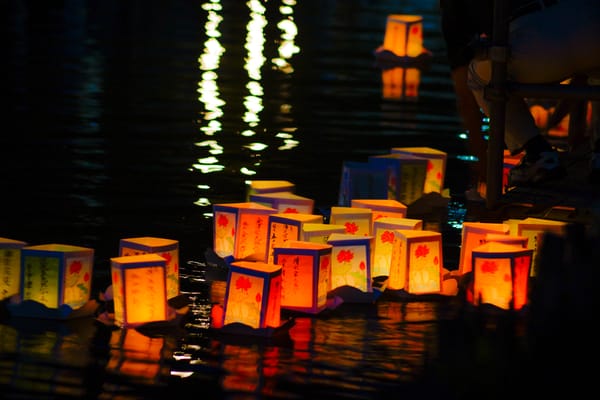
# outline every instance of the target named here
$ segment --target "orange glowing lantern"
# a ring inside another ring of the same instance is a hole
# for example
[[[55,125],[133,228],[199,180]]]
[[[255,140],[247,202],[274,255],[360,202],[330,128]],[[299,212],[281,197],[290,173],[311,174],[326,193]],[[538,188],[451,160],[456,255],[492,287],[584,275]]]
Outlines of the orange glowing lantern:
[[[373,214],[373,223],[379,219],[387,217],[405,218],[407,214],[407,206],[397,200],[391,199],[351,199],[351,207],[358,207],[367,208],[371,210]]]
[[[331,245],[297,241],[291,241],[286,243],[285,247],[275,247],[274,252],[274,259],[276,264],[282,266],[282,285],[281,308],[312,314],[316,314],[324,310],[327,304],[327,294],[330,286],[329,282],[331,271],[331,255],[332,249]]]
[[[346,233],[346,227],[340,224],[318,223],[305,223],[302,227],[302,231],[300,237],[300,241],[306,241],[315,243],[326,244],[330,235],[333,233]]]
[[[281,213],[270,215],[268,221],[268,253],[266,259],[262,260],[272,264],[273,260],[273,252],[274,248],[283,246],[287,241],[300,240],[304,224],[311,223],[323,223],[323,216],[319,215],[307,214]]]
[[[524,248],[528,248],[528,238],[524,236],[518,236],[510,234],[492,233],[487,233],[484,239],[484,243],[493,242],[501,243],[520,246]]]
[[[113,292],[115,324],[121,327],[133,327],[152,322],[169,320],[167,297],[167,268],[165,258],[153,253],[144,254],[118,257],[111,258],[111,271]]]
[[[528,238],[528,248],[533,250],[533,257],[531,271],[531,276],[537,276],[539,252],[543,242],[544,236],[549,233],[559,236],[565,236],[568,222],[529,217],[516,223],[517,224],[517,235]]]
[[[64,244],[43,244],[32,246],[26,246],[21,249],[21,275],[20,292],[21,300],[31,300],[44,305],[49,308],[55,309],[65,305],[73,309],[81,308],[89,301],[92,281],[94,249]]]
[[[10,297],[19,293],[20,287],[21,261],[21,249],[28,244],[22,241],[0,237],[0,300]]]
[[[388,276],[390,268],[392,254],[395,237],[394,230],[399,229],[408,229],[423,230],[423,221],[418,219],[400,218],[387,217],[381,218],[374,222],[373,237],[374,237],[373,250],[373,277],[384,276]]]
[[[396,199],[396,192],[388,190],[388,183],[390,180],[388,168],[384,164],[378,165],[363,162],[345,161],[342,166],[338,202],[338,206],[351,206],[351,201],[356,198],[363,199]]]
[[[275,328],[281,325],[281,316],[282,266],[263,262],[241,261],[232,262],[228,275],[223,312],[223,326],[235,323],[239,323],[254,329]]]
[[[373,215],[371,209],[360,207],[349,207],[335,206],[331,208],[329,222],[336,225],[343,225],[346,229],[345,233],[359,236],[370,235],[372,227],[372,221]]]
[[[178,241],[170,239],[153,237],[134,237],[132,238],[125,238],[120,240],[119,249],[119,256],[126,256],[153,253],[157,254],[166,259],[167,277],[167,295],[169,299],[179,295],[179,245]]]
[[[250,196],[256,194],[261,194],[283,192],[295,192],[295,184],[286,180],[251,180],[246,182],[246,201],[250,201]]]
[[[267,193],[250,195],[250,201],[258,203],[275,209],[280,213],[297,213],[312,214],[314,209],[314,200],[306,197],[301,196],[291,192],[278,192],[274,193]]]
[[[252,261],[266,261],[268,245],[267,237],[268,231],[268,221],[269,215],[274,214],[278,210],[253,202],[243,202],[239,203],[217,204],[213,206],[214,218],[214,224],[213,249],[217,255],[223,258],[244,259]]]
[[[423,192],[428,193],[432,192],[441,193],[444,188],[445,175],[447,160],[447,153],[440,150],[428,147],[395,147],[391,149],[391,153],[396,153],[409,154],[415,156],[424,158],[428,160],[426,175]]]
[[[473,290],[473,301],[475,305],[490,304],[506,310],[510,309],[519,310],[528,302],[528,284],[533,254],[533,250],[524,248],[518,245],[511,245],[503,243],[490,242],[477,247],[472,250]]]
[[[417,68],[394,67],[392,68],[382,70],[382,98],[390,100],[401,100],[405,101],[409,100],[414,101],[418,99],[421,71]]]
[[[383,48],[390,51],[399,56],[406,56],[415,57],[419,55],[423,52],[423,17],[418,15],[396,14],[390,14],[387,18],[386,29],[384,39]]]
[[[472,222],[463,222],[461,237],[461,247],[459,263],[459,274],[462,275],[471,271],[472,266],[471,259],[471,253],[472,249],[485,243],[485,238],[488,233],[494,233],[508,235],[510,231],[510,227],[508,224],[500,223]]]
[[[390,267],[387,289],[394,290],[403,290],[411,294],[436,294],[442,291],[443,252],[441,233],[427,230],[410,230],[400,229],[394,230],[395,238]]]
[[[356,289],[364,293],[373,293],[372,282],[371,266],[372,254],[372,244],[373,238],[370,236],[360,236],[349,234],[338,234],[336,233],[329,236],[328,244],[332,245],[332,261],[330,285],[330,291],[346,286]]]
[[[394,154],[389,154],[369,156],[368,161],[372,165],[386,168],[388,181],[387,185],[390,195],[386,198],[392,198],[397,200],[406,205],[409,205],[420,198],[423,194],[423,190],[425,183],[428,162],[426,159],[407,154],[396,153]]]

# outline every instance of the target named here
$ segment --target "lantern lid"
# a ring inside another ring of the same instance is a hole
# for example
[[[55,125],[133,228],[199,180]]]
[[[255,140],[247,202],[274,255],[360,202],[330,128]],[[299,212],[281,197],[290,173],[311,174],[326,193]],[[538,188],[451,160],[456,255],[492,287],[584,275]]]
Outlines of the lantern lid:
[[[282,268],[280,265],[258,261],[247,261],[242,260],[236,261],[231,263],[231,266],[253,271],[260,273],[269,274],[280,272]]]
[[[525,248],[519,245],[513,244],[509,244],[497,242],[489,242],[476,247],[472,251],[472,253],[482,253],[505,254],[516,254],[529,253],[533,251],[533,250]]]
[[[306,241],[293,240],[289,240],[282,245],[281,248],[297,249],[316,250],[324,250],[332,248],[332,246],[328,244],[319,243]]]
[[[147,253],[143,254],[124,256],[114,257],[110,259],[111,261],[119,264],[132,263],[136,263],[140,264],[145,263],[154,263],[158,262],[162,263],[166,263],[166,259],[155,253]]]
[[[147,236],[142,237],[137,237],[127,238],[121,239],[121,243],[126,242],[132,242],[149,247],[161,247],[173,245],[178,243],[178,241],[172,239],[155,237]]]

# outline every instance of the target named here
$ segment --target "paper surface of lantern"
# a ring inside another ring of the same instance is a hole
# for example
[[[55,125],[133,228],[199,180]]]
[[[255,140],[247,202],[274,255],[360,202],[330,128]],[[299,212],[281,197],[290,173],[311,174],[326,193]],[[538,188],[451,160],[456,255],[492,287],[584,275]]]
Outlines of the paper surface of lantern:
[[[179,295],[179,241],[165,238],[151,237],[133,237],[121,239],[119,245],[119,256],[125,256],[152,253],[157,254],[166,259],[167,285],[167,295],[169,299]]]
[[[368,161],[372,165],[386,168],[388,181],[387,185],[390,195],[386,198],[391,198],[397,200],[405,205],[409,205],[420,198],[423,194],[423,190],[426,177],[428,160],[408,154],[395,153],[397,154],[389,154],[369,156]]]
[[[475,305],[484,304],[491,304],[505,310],[511,309],[520,310],[528,301],[528,284],[533,254],[533,250],[524,248],[520,246],[494,242],[490,242],[477,247],[472,250],[473,290],[473,301]]]
[[[346,233],[346,227],[340,224],[318,223],[306,223],[302,225],[302,229],[300,237],[300,240],[310,242],[323,244],[327,244],[329,236],[333,233]]]
[[[395,237],[387,288],[393,290],[403,290],[412,294],[436,294],[441,292],[442,288],[443,254],[441,233],[427,230],[408,230],[400,229],[394,231]]]
[[[32,300],[54,309],[66,304],[73,309],[81,308],[89,301],[93,274],[93,264],[94,250],[90,248],[70,245],[53,243],[30,246],[26,246],[21,249],[21,273],[20,294],[21,300]]]
[[[471,255],[472,249],[485,243],[485,238],[488,233],[496,233],[508,235],[510,231],[510,227],[508,224],[500,223],[472,222],[463,222],[461,237],[461,247],[459,263],[459,273],[462,275],[471,271],[472,266],[471,259]]]
[[[269,327],[279,327],[281,323],[281,302],[282,266],[263,262],[241,261],[231,263],[227,281],[226,291],[224,299],[224,325],[235,323],[240,323],[255,329],[261,329]]]
[[[424,158],[428,160],[426,175],[423,192],[428,193],[434,192],[441,193],[444,187],[447,159],[447,153],[440,150],[429,147],[395,147],[391,149],[391,153],[402,153]]]
[[[287,241],[300,240],[304,224],[309,223],[323,223],[323,218],[321,215],[307,214],[281,213],[270,215],[268,221],[268,250],[267,257],[263,261],[269,263],[273,263],[273,252],[274,248],[283,246]]]
[[[374,222],[373,235],[374,239],[373,246],[373,277],[384,276],[389,276],[392,254],[395,237],[394,230],[399,229],[411,229],[422,230],[424,221],[416,219],[386,217],[381,218]]]
[[[537,274],[539,253],[540,249],[543,244],[543,239],[546,234],[551,233],[560,236],[564,236],[566,232],[567,223],[562,221],[557,221],[538,218],[529,217],[517,222],[517,235],[528,238],[528,248],[533,250],[533,257],[531,271],[531,276],[536,276]]]
[[[21,249],[28,244],[23,241],[0,237],[0,300],[10,297],[19,293],[20,289],[21,261]]]
[[[371,210],[373,215],[372,221],[374,222],[381,218],[389,217],[402,218],[406,218],[408,207],[399,201],[392,199],[351,199],[351,207],[367,208]]]
[[[286,180],[251,180],[246,182],[246,202],[250,201],[250,196],[254,194],[260,194],[282,192],[295,192],[295,184]]]
[[[258,203],[276,209],[278,213],[293,213],[312,214],[314,210],[314,200],[307,197],[301,196],[291,192],[278,192],[274,193],[267,193],[250,195],[250,201]]]
[[[363,199],[396,199],[396,192],[388,190],[388,183],[390,179],[388,176],[390,172],[385,164],[375,165],[365,162],[344,161],[342,167],[339,192],[338,195],[338,206],[351,206],[351,201],[356,198]]]
[[[418,99],[419,93],[421,71],[417,68],[393,67],[395,68],[383,69],[381,74],[382,86],[382,97],[385,99],[391,100],[414,101]]]
[[[336,225],[343,225],[346,229],[345,233],[360,236],[370,235],[372,228],[372,221],[373,215],[370,209],[359,207],[352,207],[332,206],[330,212],[330,216],[329,223]]]
[[[352,287],[364,293],[370,293],[373,291],[372,286],[371,263],[372,257],[372,236],[360,236],[349,234],[332,234],[327,242],[332,246],[332,254],[330,287],[329,291],[344,286]]]
[[[290,241],[283,247],[275,247],[274,252],[274,259],[276,264],[282,266],[282,284],[281,307],[287,309],[305,313],[316,314],[324,310],[327,304],[327,294],[330,286],[329,282],[331,271],[331,261],[332,245],[298,241]]]
[[[113,293],[115,324],[121,327],[133,327],[152,322],[165,321],[169,319],[167,297],[167,280],[166,260],[157,254],[152,253],[124,256],[111,258],[111,272]]]
[[[385,34],[384,39],[383,48],[390,51],[399,56],[406,56],[415,57],[419,55],[423,52],[423,17],[419,15],[399,14],[390,14],[387,18]]]
[[[223,258],[231,257],[238,260],[265,261],[267,256],[268,244],[268,216],[278,211],[273,208],[252,202],[239,203],[217,204],[213,206],[214,218],[213,249],[216,254]]]

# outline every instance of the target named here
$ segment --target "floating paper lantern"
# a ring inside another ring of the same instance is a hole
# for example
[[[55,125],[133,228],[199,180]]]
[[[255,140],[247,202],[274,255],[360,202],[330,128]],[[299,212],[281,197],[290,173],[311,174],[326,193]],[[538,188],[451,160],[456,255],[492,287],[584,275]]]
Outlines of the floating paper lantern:
[[[234,323],[239,323],[254,329],[275,328],[281,325],[281,302],[282,266],[263,262],[241,261],[231,263],[227,281],[227,285],[224,299],[223,320],[223,326]]]
[[[494,233],[508,235],[510,231],[510,227],[508,224],[500,223],[472,222],[463,222],[461,237],[461,247],[459,263],[459,274],[463,275],[464,274],[471,271],[472,266],[471,259],[471,253],[472,249],[485,243],[485,238],[488,233]]]
[[[179,243],[177,240],[154,237],[135,237],[131,238],[125,238],[120,240],[119,249],[119,256],[125,256],[152,253],[157,254],[166,259],[167,277],[167,295],[169,299],[179,295]]]
[[[300,236],[300,240],[310,242],[323,244],[327,244],[329,237],[332,233],[346,233],[346,227],[340,224],[320,223],[304,223],[302,226],[302,230]]]
[[[399,56],[406,56],[415,57],[419,55],[423,52],[423,17],[419,15],[397,14],[389,14],[387,20],[383,48],[390,51]]]
[[[270,215],[268,219],[268,242],[267,246],[268,252],[266,256],[262,261],[269,263],[273,263],[273,252],[274,248],[283,246],[287,241],[300,240],[304,224],[309,223],[323,223],[323,216],[319,215],[307,214],[280,213]]]
[[[412,294],[436,294],[441,292],[442,288],[443,254],[441,233],[427,230],[408,230],[400,229],[394,231],[395,238],[387,288],[393,290],[403,290]]]
[[[167,268],[165,258],[153,253],[138,255],[124,256],[111,258],[111,270],[113,294],[115,325],[122,327],[133,327],[147,323],[169,320],[167,297]]]
[[[372,253],[372,236],[360,236],[349,234],[332,234],[328,240],[328,244],[332,245],[332,254],[331,281],[330,291],[340,287],[347,286],[354,288],[364,293],[373,293],[372,282],[371,267]]]
[[[22,241],[0,237],[0,300],[10,297],[19,293],[20,287],[21,263],[21,249],[28,244]]]
[[[327,304],[327,294],[330,286],[329,282],[331,271],[331,255],[332,249],[331,245],[297,241],[291,241],[286,243],[284,247],[274,247],[274,259],[276,264],[282,266],[282,284],[281,307],[287,309],[305,313],[316,314],[324,310]]]
[[[495,242],[490,242],[477,247],[472,250],[473,290],[473,304],[491,304],[505,310],[511,309],[520,310],[528,301],[528,283],[533,254],[533,250],[524,248],[518,245],[512,245]]]
[[[216,254],[223,258],[245,259],[252,261],[266,261],[268,244],[267,238],[268,230],[268,219],[269,215],[276,213],[276,209],[253,202],[243,202],[239,203],[217,204],[213,206],[214,218],[213,249]]]
[[[432,192],[441,193],[444,187],[445,176],[447,160],[447,153],[440,150],[428,147],[395,147],[391,149],[391,153],[409,154],[415,156],[424,158],[428,160],[427,169],[423,192],[428,193]]]
[[[250,196],[256,194],[261,194],[281,192],[295,192],[295,184],[286,180],[251,180],[246,182],[246,201],[250,201]]]
[[[566,233],[567,223],[562,221],[557,221],[538,218],[529,217],[517,222],[517,235],[529,238],[528,239],[528,248],[533,250],[533,257],[531,271],[531,276],[535,276],[537,275],[539,251],[543,243],[544,236],[549,233],[560,236],[564,236]]]
[[[372,166],[385,167],[387,171],[386,175],[388,180],[387,185],[389,193],[387,197],[397,200],[405,205],[409,205],[420,198],[423,194],[423,190],[425,182],[428,162],[426,159],[407,154],[395,153],[397,154],[389,154],[369,156],[368,161]]]
[[[399,229],[411,229],[422,230],[424,221],[416,219],[385,217],[374,221],[373,235],[374,239],[373,246],[373,277],[384,276],[388,276],[390,268],[392,254],[395,237],[394,230]]]
[[[367,208],[371,210],[373,215],[372,221],[374,222],[381,218],[389,217],[400,218],[406,218],[408,207],[399,201],[392,199],[351,199],[351,207],[356,207]]]
[[[346,229],[345,233],[360,236],[371,235],[373,213],[370,209],[359,207],[351,207],[335,206],[331,208],[329,222],[336,225],[343,225]]]
[[[83,306],[89,301],[93,274],[93,264],[94,250],[90,248],[63,244],[44,244],[32,246],[26,246],[21,249],[21,271],[20,296],[22,301],[31,300],[39,303],[49,308],[55,309],[65,305],[73,309],[77,309]]]
[[[270,193],[254,194],[250,195],[250,201],[258,203],[275,209],[280,213],[295,213],[312,214],[314,209],[314,200],[307,197],[301,196],[291,192],[276,192],[274,193]]]

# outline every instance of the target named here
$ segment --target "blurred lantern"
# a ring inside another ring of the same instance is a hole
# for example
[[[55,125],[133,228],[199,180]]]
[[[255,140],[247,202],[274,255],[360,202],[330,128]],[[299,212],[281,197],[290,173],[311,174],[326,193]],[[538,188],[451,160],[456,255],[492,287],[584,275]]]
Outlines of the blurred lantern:
[[[43,244],[32,246],[26,246],[21,249],[21,275],[20,292],[21,300],[32,300],[54,309],[66,305],[73,309],[81,308],[89,301],[93,274],[93,264],[94,250],[90,248],[63,244]]]
[[[332,206],[330,212],[329,222],[332,224],[345,226],[345,233],[353,235],[362,236],[371,234],[373,213],[370,209],[359,207],[352,207]]]
[[[331,269],[331,259],[332,245],[321,244],[299,241],[289,241],[282,247],[275,247],[274,252],[274,259],[276,264],[282,266],[282,284],[281,307],[286,309],[313,314],[323,311],[326,307]]]
[[[409,205],[420,198],[423,194],[423,190],[426,178],[428,161],[426,159],[407,154],[396,153],[394,154],[389,154],[369,156],[368,161],[371,165],[383,167],[387,170],[387,185],[389,193],[387,197],[397,200],[405,205]]]
[[[524,154],[523,152],[515,155],[511,155],[509,150],[505,149],[503,155],[503,164],[502,187],[502,191],[504,194],[509,187],[508,179],[510,171],[513,168],[519,163]]]
[[[407,214],[407,206],[397,200],[391,199],[351,199],[351,207],[367,208],[371,210],[373,215],[372,219],[373,223],[378,219],[388,217],[405,218]]]
[[[507,235],[509,234],[510,229],[509,225],[502,223],[469,222],[468,222],[463,222],[461,237],[461,244],[459,264],[459,274],[462,275],[471,271],[472,266],[471,259],[471,251],[475,248],[485,243],[485,238],[488,233],[497,233]]]
[[[119,249],[119,256],[126,256],[152,253],[157,254],[166,259],[167,287],[167,298],[169,299],[179,295],[179,244],[177,240],[153,237],[136,237],[132,238],[125,238],[120,240]]]
[[[442,288],[443,254],[441,233],[427,230],[408,230],[400,229],[394,231],[395,237],[387,288],[393,290],[403,290],[412,294],[433,294],[440,293]]]
[[[524,248],[520,246],[494,242],[490,242],[477,247],[472,250],[473,290],[473,301],[475,305],[486,304],[491,304],[502,309],[510,309],[519,310],[527,303],[528,295],[528,284],[533,254],[533,250]]]
[[[230,266],[224,300],[223,319],[222,324],[218,320],[216,325],[223,326],[234,323],[239,323],[254,329],[261,329],[271,327],[276,328],[280,326],[281,320],[281,302],[282,266],[263,262],[241,261],[235,261]]]
[[[317,223],[305,223],[302,227],[302,231],[300,237],[300,241],[306,241],[315,243],[326,244],[330,235],[333,233],[346,233],[346,226],[339,224]]]
[[[447,153],[440,150],[428,147],[395,147],[391,149],[391,154],[399,153],[404,154],[408,154],[419,157],[424,158],[428,161],[426,171],[426,176],[424,184],[423,193],[429,193],[434,192],[441,193],[444,188],[445,175],[447,160]]]
[[[543,244],[544,236],[549,233],[559,236],[563,236],[566,234],[567,222],[528,217],[528,218],[517,222],[517,235],[525,237],[528,239],[528,248],[533,250],[533,257],[531,271],[531,276],[535,276],[537,275],[539,252]]]
[[[217,204],[213,206],[214,216],[214,250],[216,254],[223,258],[233,257],[233,259],[242,259],[260,261],[266,261],[268,245],[267,237],[268,233],[268,216],[278,211],[274,209],[254,202],[243,202],[239,203]]]
[[[386,217],[374,221],[373,238],[374,236],[373,249],[373,277],[384,276],[389,276],[391,260],[395,235],[393,231],[397,229],[409,229],[422,230],[423,226],[422,220],[405,218],[400,218]]]
[[[262,262],[273,263],[273,252],[274,248],[283,246],[287,241],[300,240],[304,224],[309,223],[323,223],[323,216],[310,214],[279,213],[270,215],[268,221],[268,251],[267,256]]]
[[[251,180],[246,182],[246,201],[250,201],[250,196],[257,194],[261,194],[283,192],[295,192],[295,186],[293,183],[286,180]]]
[[[20,287],[21,261],[21,249],[28,244],[22,241],[0,237],[0,300],[10,297],[19,293]]]
[[[336,233],[329,236],[328,244],[332,245],[332,261],[330,285],[329,292],[337,288],[347,286],[354,288],[364,293],[373,293],[372,285],[371,264],[372,256],[371,251],[373,238],[370,236],[360,236],[349,234],[338,234]]]
[[[421,71],[417,68],[393,67],[395,68],[383,69],[381,77],[382,81],[382,97],[385,99],[391,100],[414,101],[418,99]]]
[[[144,254],[111,258],[111,270],[114,306],[115,324],[121,327],[133,327],[150,322],[165,321],[169,319],[167,299],[166,268],[166,260],[157,254],[150,253]]]
[[[254,202],[276,209],[278,213],[297,213],[312,214],[314,209],[314,200],[306,197],[301,196],[291,192],[274,192],[276,193],[250,194],[250,201]]]
[[[388,183],[392,177],[387,176],[391,173],[385,164],[374,165],[370,163],[349,161],[344,161],[342,167],[338,200],[338,205],[347,207],[351,206],[352,199],[396,199],[396,191],[388,191]]]

